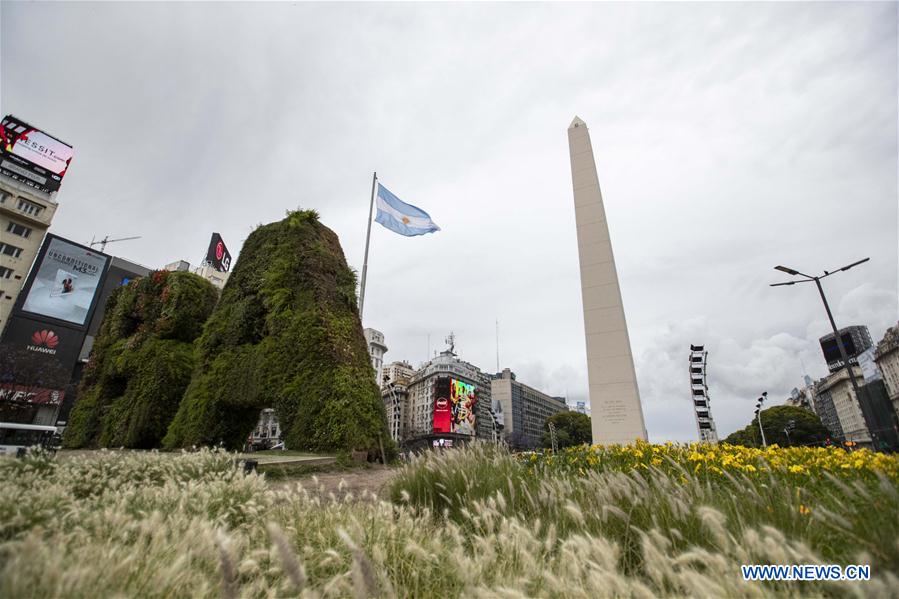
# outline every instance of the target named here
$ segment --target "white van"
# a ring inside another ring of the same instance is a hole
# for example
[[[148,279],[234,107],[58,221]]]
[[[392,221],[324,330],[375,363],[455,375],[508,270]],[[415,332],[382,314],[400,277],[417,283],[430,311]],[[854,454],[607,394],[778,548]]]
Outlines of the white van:
[[[9,455],[16,456],[30,448],[37,446],[52,450],[56,449],[56,442],[57,430],[55,426],[48,426],[14,423],[0,422],[0,455]]]

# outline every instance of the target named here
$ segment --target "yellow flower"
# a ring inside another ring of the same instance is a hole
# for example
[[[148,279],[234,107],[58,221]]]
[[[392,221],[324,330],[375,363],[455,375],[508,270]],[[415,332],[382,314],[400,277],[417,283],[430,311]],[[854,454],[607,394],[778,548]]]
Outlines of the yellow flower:
[[[799,507],[799,513],[802,515],[808,515],[811,511],[812,510],[804,505],[800,504]]]
[[[804,470],[802,466],[796,465],[792,465],[794,466],[790,466],[789,471],[792,473],[802,473]]]

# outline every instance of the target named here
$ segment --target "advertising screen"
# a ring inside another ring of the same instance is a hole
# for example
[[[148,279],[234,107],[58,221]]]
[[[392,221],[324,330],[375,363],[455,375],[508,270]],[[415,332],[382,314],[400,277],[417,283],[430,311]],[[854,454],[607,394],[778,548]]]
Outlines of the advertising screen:
[[[61,390],[27,386],[5,383],[0,382],[0,403],[22,403],[38,405],[58,405],[65,399],[65,392]]]
[[[435,398],[433,428],[433,433],[448,433],[452,432],[452,413],[450,401],[450,379],[447,377],[442,377],[437,379],[435,386]]]
[[[828,366],[838,364],[842,364],[842,360],[839,348],[835,337],[820,342],[821,348]],[[843,333],[841,337],[846,354],[850,358],[850,362],[855,363],[857,360],[852,360],[858,353],[850,333]]]
[[[11,115],[7,115],[2,121],[0,128],[0,170],[6,175],[48,192],[57,191],[73,156],[73,147],[55,138]]]
[[[452,428],[451,432],[456,433],[474,436],[475,434],[477,396],[476,395],[476,389],[474,385],[455,379],[450,379],[450,399],[452,415]]]
[[[226,247],[219,233],[213,233],[207,253],[206,262],[213,266],[217,270],[221,272],[227,272],[230,268],[231,260],[231,256]]]
[[[52,318],[82,327],[87,323],[95,298],[103,280],[109,257],[88,248],[48,234],[41,252],[26,284],[27,292],[20,311],[34,315]]]

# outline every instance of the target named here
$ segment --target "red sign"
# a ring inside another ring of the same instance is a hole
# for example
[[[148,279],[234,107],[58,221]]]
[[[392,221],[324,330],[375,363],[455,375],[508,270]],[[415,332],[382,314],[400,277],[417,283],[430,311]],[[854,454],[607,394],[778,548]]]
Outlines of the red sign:
[[[39,331],[35,331],[32,336],[32,343],[38,346],[45,346],[52,349],[58,345],[59,341],[59,337],[51,330],[41,330]]]
[[[436,397],[434,406],[433,425],[433,433],[448,433],[452,432],[452,413],[450,401],[450,380],[447,378],[440,378],[436,381],[435,392]]]
[[[64,398],[65,392],[61,390],[24,386],[4,383],[0,383],[0,401],[14,403],[24,403],[40,405],[59,405]]]

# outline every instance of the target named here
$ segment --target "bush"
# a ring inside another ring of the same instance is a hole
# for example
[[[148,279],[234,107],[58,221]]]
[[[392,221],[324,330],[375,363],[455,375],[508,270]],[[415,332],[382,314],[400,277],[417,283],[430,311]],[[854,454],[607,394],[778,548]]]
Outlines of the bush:
[[[158,271],[115,290],[108,299],[104,319],[81,383],[64,439],[65,447],[117,447],[150,448],[159,446],[180,403],[194,367],[193,343],[217,300],[217,290],[207,281],[193,273]]]
[[[220,300],[198,341],[199,361],[177,415],[164,442],[168,447],[219,444],[235,449],[241,447],[256,424],[261,408],[274,407],[288,448],[315,451],[366,450],[372,453],[378,450],[379,435],[393,452],[380,395],[374,378],[356,304],[356,279],[346,262],[336,234],[321,224],[313,211],[290,212],[284,220],[257,228],[247,239]]]

